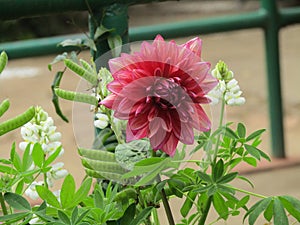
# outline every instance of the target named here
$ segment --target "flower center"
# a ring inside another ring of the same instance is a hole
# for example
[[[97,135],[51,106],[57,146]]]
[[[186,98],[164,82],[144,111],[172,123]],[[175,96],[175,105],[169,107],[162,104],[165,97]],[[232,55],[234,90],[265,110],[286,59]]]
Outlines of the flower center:
[[[180,86],[179,81],[180,83],[180,78],[168,78],[170,79],[162,78],[158,78],[154,80],[153,86],[147,88],[147,95],[146,102],[149,103],[153,103],[160,107],[162,109],[166,110],[170,109],[174,109],[179,106],[185,100],[187,95],[184,89],[184,87]]]

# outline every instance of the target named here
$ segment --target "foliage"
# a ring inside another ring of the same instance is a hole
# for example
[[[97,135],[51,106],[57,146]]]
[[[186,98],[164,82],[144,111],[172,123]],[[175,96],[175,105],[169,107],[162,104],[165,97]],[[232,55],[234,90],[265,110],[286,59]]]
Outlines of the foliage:
[[[114,118],[114,112],[98,103],[111,94],[105,86],[113,80],[110,73],[105,67],[97,71],[94,61],[90,63],[78,58],[74,51],[72,54],[64,53],[56,57],[48,66],[51,71],[54,63],[63,62],[66,69],[58,72],[52,85],[53,100],[57,113],[63,120],[68,121],[59,108],[58,97],[91,105],[95,113],[104,114],[95,118],[103,120],[101,126],[95,127],[97,133],[92,148],[79,148],[78,152],[87,175],[77,189],[72,175],[66,171],[61,163],[53,164],[63,152],[60,140],[61,134],[57,132],[51,117],[39,107],[32,107],[22,114],[10,120],[0,123],[0,136],[23,125],[20,132],[24,140],[19,146],[23,153],[19,154],[15,143],[13,143],[10,152],[10,159],[0,159],[0,200],[2,211],[0,223],[7,224],[62,224],[79,225],[98,224],[117,225],[160,224],[156,209],[163,204],[170,224],[175,224],[168,203],[168,198],[175,197],[183,200],[180,210],[181,220],[177,225],[207,224],[207,217],[210,211],[214,210],[218,216],[210,225],[222,220],[226,221],[231,217],[243,215],[243,222],[254,225],[259,217],[263,217],[266,221],[278,225],[290,224],[292,217],[300,223],[300,200],[287,195],[277,196],[265,196],[239,188],[232,181],[245,182],[254,187],[250,180],[240,174],[235,168],[240,164],[247,164],[256,168],[258,161],[263,160],[271,161],[269,156],[260,149],[261,137],[266,129],[260,129],[249,134],[244,124],[239,123],[235,126],[231,123],[223,124],[225,106],[239,105],[245,102],[237,82],[232,82],[233,74],[224,62],[219,62],[213,72],[217,80],[224,83],[213,90],[213,97],[222,103],[218,129],[200,133],[194,138],[195,144],[189,155],[201,150],[206,156],[198,160],[188,160],[186,144],[171,157],[161,150],[154,151],[148,138],[127,142],[124,131],[126,122]],[[60,89],[59,85],[63,74],[67,68],[91,84],[92,95]],[[95,39],[99,38],[113,31],[100,25],[96,32]],[[64,180],[58,192],[53,191],[53,181],[62,177]],[[0,106],[0,117],[9,109],[9,100],[4,100]],[[2,53],[0,59],[0,73],[8,62],[6,54]],[[39,198],[42,204],[34,206],[24,195],[34,199]],[[63,45],[75,44],[84,45],[80,40],[66,40]],[[118,37],[114,40],[108,40],[112,48],[120,45]],[[180,168],[180,165],[186,162],[196,164],[191,167]],[[250,205],[250,199],[256,199],[257,203]],[[119,49],[115,49],[114,54],[119,55]],[[94,47],[89,42],[88,47]]]

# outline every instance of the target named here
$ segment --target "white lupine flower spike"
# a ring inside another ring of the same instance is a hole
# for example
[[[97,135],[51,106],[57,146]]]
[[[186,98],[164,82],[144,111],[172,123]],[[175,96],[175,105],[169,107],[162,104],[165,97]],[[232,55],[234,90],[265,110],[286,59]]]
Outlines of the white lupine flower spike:
[[[234,73],[228,69],[227,65],[222,61],[219,61],[216,66],[212,71],[212,75],[219,80],[219,82],[217,86],[207,94],[207,96],[211,101],[211,105],[213,105],[218,104],[221,99],[221,102],[224,98],[225,104],[233,106],[234,105],[241,105],[245,103],[245,98],[241,97],[242,93],[238,84],[237,80],[232,77],[234,77]]]

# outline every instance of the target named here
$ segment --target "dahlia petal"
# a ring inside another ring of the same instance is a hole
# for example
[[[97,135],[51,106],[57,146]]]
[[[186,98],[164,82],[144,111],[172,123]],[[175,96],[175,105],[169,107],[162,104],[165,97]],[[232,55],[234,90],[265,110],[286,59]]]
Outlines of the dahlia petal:
[[[168,139],[163,146],[161,150],[167,154],[172,157],[174,156],[176,152],[176,148],[178,143],[178,140],[175,135],[171,134],[170,135]]]
[[[108,96],[99,103],[102,105],[103,105],[108,108],[112,109],[115,99],[117,96],[114,94],[112,94]]]
[[[129,123],[128,121],[128,126],[130,126],[130,129],[135,131],[141,129],[142,129],[149,124],[147,120],[147,116],[149,116],[145,113],[143,114],[141,114],[137,116],[131,117]]]
[[[194,142],[194,137],[193,126],[192,128],[191,124],[187,123],[181,123],[181,134],[179,140],[182,142],[186,144],[193,144]]]
[[[201,131],[209,131],[211,128],[211,123],[208,117],[201,106],[199,104],[195,104],[195,108],[197,112],[195,113],[197,114],[192,117],[193,119],[193,127],[198,130]]]
[[[146,126],[139,130],[132,130],[130,126],[127,125],[126,130],[126,141],[129,142],[135,140],[141,139],[147,137],[148,135],[148,126]],[[129,122],[127,123],[130,123],[130,119]]]
[[[201,57],[202,42],[200,38],[199,37],[195,37],[197,38],[194,38],[185,43],[186,44],[180,45],[182,46],[189,49],[193,52],[199,57]]]

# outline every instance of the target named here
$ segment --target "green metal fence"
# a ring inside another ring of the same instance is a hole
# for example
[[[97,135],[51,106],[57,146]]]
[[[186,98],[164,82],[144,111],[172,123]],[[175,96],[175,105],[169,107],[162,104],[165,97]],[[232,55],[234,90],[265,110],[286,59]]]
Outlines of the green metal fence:
[[[5,20],[26,17],[38,16],[55,13],[73,11],[80,11],[92,9],[93,16],[101,20],[107,28],[114,27],[116,33],[122,36],[123,42],[153,39],[157,33],[161,34],[166,38],[173,38],[185,36],[230,31],[242,29],[256,28],[260,28],[264,31],[269,101],[269,112],[271,128],[271,134],[272,152],[274,157],[285,157],[282,101],[280,71],[279,48],[279,40],[278,35],[281,28],[288,25],[300,22],[300,7],[284,8],[279,8],[277,4],[276,0],[260,0],[260,7],[258,10],[246,13],[221,17],[210,18],[157,25],[132,28],[128,29],[128,8],[130,5],[149,2],[153,2],[153,0],[0,0],[0,19]],[[83,38],[83,34],[50,38],[44,38],[33,40],[0,44],[0,50],[6,50],[10,58],[16,58],[34,56],[55,53],[67,50],[65,48],[57,47],[58,43],[68,38]],[[98,44],[98,51],[94,53],[96,58],[108,50],[107,43],[103,42]],[[92,37],[94,34],[96,24],[90,19],[90,31]]]

